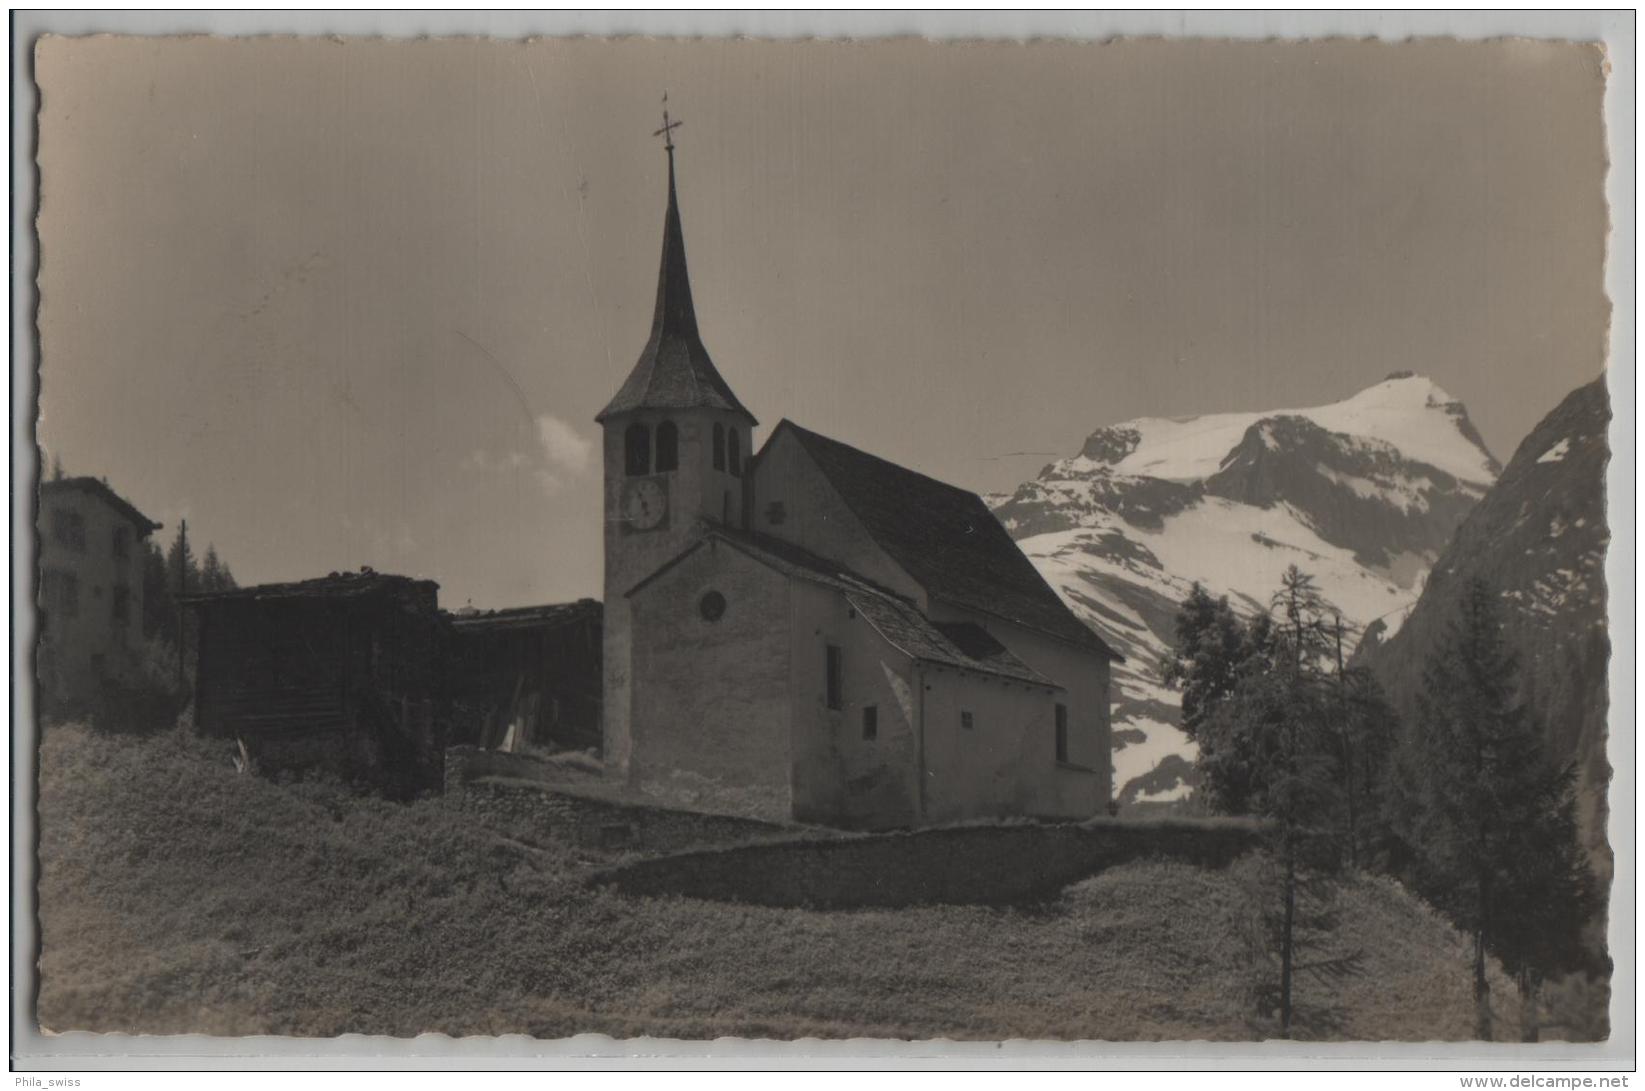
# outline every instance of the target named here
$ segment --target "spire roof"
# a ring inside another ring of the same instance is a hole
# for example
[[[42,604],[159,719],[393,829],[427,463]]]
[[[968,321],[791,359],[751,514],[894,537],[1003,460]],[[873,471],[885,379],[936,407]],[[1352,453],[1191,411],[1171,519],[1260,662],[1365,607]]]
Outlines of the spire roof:
[[[602,422],[612,415],[646,409],[713,408],[741,414],[751,425],[758,422],[738,400],[714,366],[700,338],[690,288],[676,189],[673,146],[668,147],[668,197],[654,317],[649,340],[625,382],[595,420]]]

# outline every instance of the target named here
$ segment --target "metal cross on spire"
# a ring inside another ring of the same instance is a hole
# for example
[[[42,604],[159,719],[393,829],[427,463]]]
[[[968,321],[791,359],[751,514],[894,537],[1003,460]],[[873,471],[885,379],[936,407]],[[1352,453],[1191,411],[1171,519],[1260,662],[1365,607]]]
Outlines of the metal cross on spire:
[[[653,136],[662,135],[665,139],[665,148],[671,155],[675,146],[672,140],[672,131],[682,126],[683,121],[671,121],[669,115],[667,107],[668,96],[665,91],[662,97],[663,105],[663,126],[654,132]]]

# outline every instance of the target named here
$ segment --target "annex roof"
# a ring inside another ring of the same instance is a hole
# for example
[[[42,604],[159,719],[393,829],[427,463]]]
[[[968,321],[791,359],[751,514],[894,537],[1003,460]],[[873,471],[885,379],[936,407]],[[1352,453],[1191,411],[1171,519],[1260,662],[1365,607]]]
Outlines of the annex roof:
[[[911,601],[836,563],[785,541],[767,536],[714,527],[627,592],[630,597],[711,541],[720,541],[784,575],[829,586],[843,593],[851,605],[889,643],[915,660],[1055,689],[1063,688],[1016,657],[982,628],[968,623],[950,625],[933,622]]]
[[[766,447],[786,430],[794,435],[873,539],[934,599],[1002,618],[1094,651],[1118,662],[1122,657],[1070,610],[975,493],[947,484],[803,428],[786,419],[779,423]]]

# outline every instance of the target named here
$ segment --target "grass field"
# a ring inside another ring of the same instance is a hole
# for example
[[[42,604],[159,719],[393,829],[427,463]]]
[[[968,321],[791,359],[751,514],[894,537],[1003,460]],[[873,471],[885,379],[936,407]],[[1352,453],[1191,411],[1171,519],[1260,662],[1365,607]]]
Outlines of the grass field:
[[[1257,868],[1244,862],[1219,872],[1163,861],[1128,864],[1078,884],[1050,905],[1012,909],[953,907],[826,912],[741,906],[683,899],[632,899],[584,885],[590,870],[611,858],[480,826],[440,798],[395,805],[324,783],[279,784],[234,773],[225,748],[173,733],[136,741],[70,725],[49,729],[40,752],[40,1023],[49,1029],[331,1036],[345,1032],[653,1036],[1149,1039],[1247,1039],[1271,1036],[1274,1022],[1256,1015],[1251,990],[1265,972],[1252,942]],[[1327,986],[1303,981],[1301,1036],[1420,1040],[1469,1037],[1472,1011],[1466,943],[1432,911],[1386,879],[1359,878],[1343,887],[1334,948],[1364,953],[1364,973]],[[1497,977],[1503,1020],[1516,1018],[1511,987]]]

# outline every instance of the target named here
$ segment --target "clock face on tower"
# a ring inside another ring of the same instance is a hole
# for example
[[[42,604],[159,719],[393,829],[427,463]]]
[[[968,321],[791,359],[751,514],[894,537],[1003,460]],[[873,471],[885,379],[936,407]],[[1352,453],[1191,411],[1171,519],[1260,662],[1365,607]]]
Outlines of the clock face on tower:
[[[667,494],[662,484],[652,479],[637,479],[626,484],[622,505],[622,511],[627,527],[633,530],[652,530],[661,525],[667,514]]]

